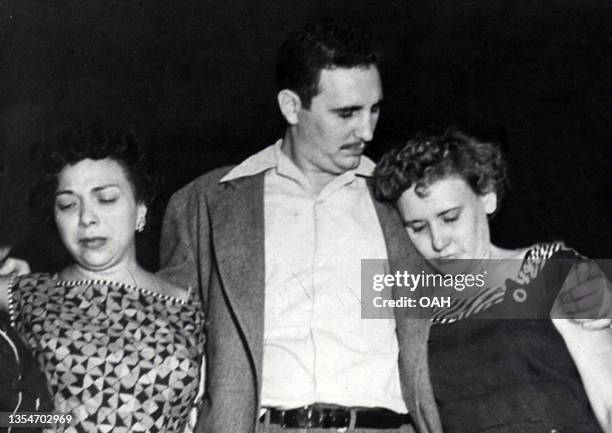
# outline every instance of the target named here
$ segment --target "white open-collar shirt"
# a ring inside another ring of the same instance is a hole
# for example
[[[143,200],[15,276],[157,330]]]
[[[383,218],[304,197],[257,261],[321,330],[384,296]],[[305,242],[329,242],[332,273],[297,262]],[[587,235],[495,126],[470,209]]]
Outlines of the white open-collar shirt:
[[[387,253],[382,231],[365,178],[371,176],[375,164],[364,156],[357,168],[336,177],[317,194],[313,194],[309,181],[288,156],[281,151],[282,139],[235,167],[221,182],[264,172],[265,258],[265,304],[263,360],[262,405],[268,407],[293,408],[315,403],[326,403],[346,406],[381,407],[404,413],[408,411],[401,395],[398,365],[398,346],[393,319],[361,319],[361,259],[387,259]]]

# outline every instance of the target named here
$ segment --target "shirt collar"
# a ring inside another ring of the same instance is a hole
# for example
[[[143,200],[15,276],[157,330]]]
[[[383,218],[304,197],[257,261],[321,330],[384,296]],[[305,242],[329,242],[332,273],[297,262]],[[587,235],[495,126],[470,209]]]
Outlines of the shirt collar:
[[[231,181],[239,178],[253,176],[273,168],[277,167],[277,160],[275,148],[278,146],[279,150],[282,143],[282,139],[280,139],[273,145],[269,146],[257,153],[251,156],[234,168],[220,180],[220,183]]]
[[[282,152],[281,148],[283,139],[279,139],[276,143],[251,156],[234,168],[220,180],[220,183],[231,181],[239,178],[253,176],[261,173],[273,168],[276,168],[279,174],[289,174],[298,170],[293,161]],[[375,163],[366,156],[362,156],[359,166],[355,169],[348,172],[351,176],[372,177],[375,166]]]
[[[360,164],[354,171],[356,176],[368,177],[372,177],[376,165],[371,159],[366,156],[362,156],[360,160]]]

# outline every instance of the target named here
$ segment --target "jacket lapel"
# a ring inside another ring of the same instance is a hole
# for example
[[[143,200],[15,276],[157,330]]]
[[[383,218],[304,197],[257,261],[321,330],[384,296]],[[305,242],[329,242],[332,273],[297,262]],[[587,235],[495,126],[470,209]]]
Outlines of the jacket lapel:
[[[214,253],[222,283],[222,287],[248,345],[258,378],[261,376],[265,297],[265,272],[263,174],[238,179],[222,184],[219,196],[214,198],[215,203],[211,205],[211,225]]]
[[[391,268],[394,270],[421,270],[421,268],[415,268],[415,266],[420,266],[420,261],[416,252],[404,228],[399,215],[396,209],[391,203],[378,201],[373,196],[372,200],[374,204],[382,230],[386,245]]]
[[[429,370],[427,362],[427,343],[429,332],[430,320],[426,311],[419,309],[408,314],[401,308],[396,308],[395,313],[398,341],[400,352],[399,367],[403,393],[407,405],[421,431],[428,433],[443,432],[434,400],[429,377]],[[428,269],[425,262],[417,252],[411,242],[396,210],[391,203],[383,203],[373,200],[379,219],[386,243],[391,272],[399,270],[417,273]],[[393,296],[396,298],[403,295],[394,289]]]
[[[392,273],[399,271],[407,271],[415,274],[427,269],[425,262],[415,249],[404,227],[398,212],[392,204],[387,202],[383,203],[372,198],[375,206],[386,243],[389,262]],[[414,318],[421,317],[426,313],[421,309],[410,309],[409,317]],[[396,318],[398,320],[407,316],[407,310],[400,308],[394,309]],[[393,297],[396,299],[406,294],[402,290],[393,290]]]

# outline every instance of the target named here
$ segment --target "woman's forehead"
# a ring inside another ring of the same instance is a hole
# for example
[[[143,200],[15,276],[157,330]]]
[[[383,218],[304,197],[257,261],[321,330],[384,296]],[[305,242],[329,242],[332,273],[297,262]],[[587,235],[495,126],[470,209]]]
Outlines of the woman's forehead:
[[[436,214],[446,210],[472,201],[476,196],[464,179],[458,176],[450,176],[434,181],[427,185],[422,187],[414,186],[404,192],[397,203],[405,214],[417,215],[424,214]]]
[[[85,159],[73,164],[65,166],[58,176],[58,191],[65,188],[74,189],[89,189],[98,187],[104,185],[113,184],[122,187],[129,184],[125,171],[119,162],[109,158],[96,160],[90,159]]]

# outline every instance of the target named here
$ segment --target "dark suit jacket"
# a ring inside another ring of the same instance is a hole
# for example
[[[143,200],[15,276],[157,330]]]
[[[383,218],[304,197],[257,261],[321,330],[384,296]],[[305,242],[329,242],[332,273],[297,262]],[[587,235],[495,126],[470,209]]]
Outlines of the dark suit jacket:
[[[255,432],[260,406],[263,349],[265,281],[263,174],[238,179],[219,184],[219,180],[232,168],[228,167],[215,170],[197,179],[175,194],[170,201],[163,226],[161,244],[161,275],[184,287],[200,287],[206,311],[206,388],[203,407],[197,431],[209,433],[248,433]],[[433,398],[426,359],[426,346],[429,326],[428,320],[397,318],[397,332],[400,350],[400,371],[403,395],[420,433],[442,432]],[[395,209],[391,205],[375,202],[378,215],[393,266],[420,271],[422,263],[412,246]]]

